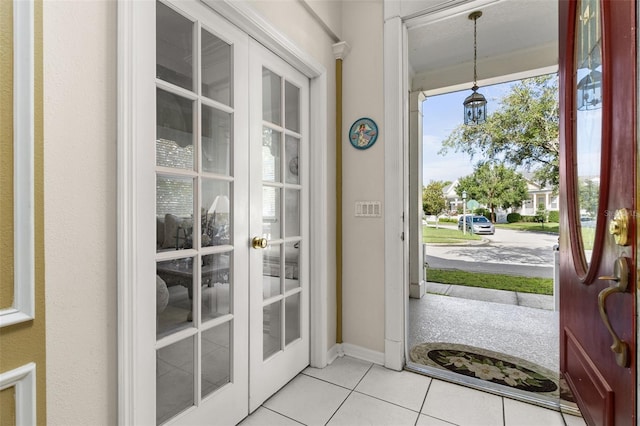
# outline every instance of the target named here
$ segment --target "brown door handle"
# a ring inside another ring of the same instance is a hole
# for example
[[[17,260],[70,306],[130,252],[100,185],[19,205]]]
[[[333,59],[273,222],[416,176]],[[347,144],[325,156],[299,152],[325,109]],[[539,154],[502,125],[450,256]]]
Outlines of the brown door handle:
[[[602,276],[598,278],[601,280],[614,281],[616,284],[602,290],[598,296],[598,304],[600,315],[605,325],[614,340],[611,349],[615,355],[617,364],[621,367],[628,367],[629,361],[629,347],[627,343],[621,340],[613,329],[606,308],[606,299],[611,295],[615,293],[623,293],[627,291],[629,279],[629,269],[626,257],[619,257],[614,264],[614,271],[613,276]]]

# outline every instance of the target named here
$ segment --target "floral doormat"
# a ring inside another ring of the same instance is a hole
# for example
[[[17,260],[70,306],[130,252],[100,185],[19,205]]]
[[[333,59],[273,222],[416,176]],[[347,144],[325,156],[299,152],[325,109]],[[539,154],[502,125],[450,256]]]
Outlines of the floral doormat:
[[[447,343],[423,343],[415,346],[410,350],[410,357],[413,362],[428,366],[444,369],[460,374],[492,382],[501,385],[564,400],[568,402],[575,402],[574,398],[564,380],[560,379],[558,373],[528,361],[508,355],[480,348],[457,344]]]

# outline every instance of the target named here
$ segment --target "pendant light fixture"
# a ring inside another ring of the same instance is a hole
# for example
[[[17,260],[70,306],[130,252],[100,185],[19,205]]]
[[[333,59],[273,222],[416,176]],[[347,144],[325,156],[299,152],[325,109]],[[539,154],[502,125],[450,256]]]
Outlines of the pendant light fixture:
[[[486,106],[487,102],[484,96],[477,92],[478,88],[477,83],[477,51],[476,28],[476,20],[482,16],[482,11],[474,11],[468,17],[469,19],[474,21],[474,70],[472,94],[464,100],[464,123],[467,125],[474,125],[484,123],[486,118]]]

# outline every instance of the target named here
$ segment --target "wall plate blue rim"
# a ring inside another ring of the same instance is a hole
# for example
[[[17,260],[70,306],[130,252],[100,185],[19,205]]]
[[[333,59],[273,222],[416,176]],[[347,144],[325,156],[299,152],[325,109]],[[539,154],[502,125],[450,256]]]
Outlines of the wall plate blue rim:
[[[349,139],[353,147],[357,149],[364,150],[370,148],[374,144],[378,137],[378,126],[371,118],[363,117],[356,120],[351,126],[349,132]]]

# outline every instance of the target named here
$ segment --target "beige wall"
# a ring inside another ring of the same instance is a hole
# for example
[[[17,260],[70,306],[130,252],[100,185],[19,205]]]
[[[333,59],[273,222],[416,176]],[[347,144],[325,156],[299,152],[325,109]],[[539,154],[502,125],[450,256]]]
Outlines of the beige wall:
[[[43,219],[45,215],[43,205],[43,127],[42,45],[42,1],[36,1],[34,7],[34,67],[34,164],[35,274],[35,319],[0,328],[0,374],[33,362],[36,366],[36,418],[38,424],[45,424],[47,399],[46,392],[45,307]],[[4,54],[0,56],[0,133],[0,169],[2,173],[0,177],[0,218],[4,225],[13,223],[13,152],[12,148],[13,140],[13,61],[11,55]],[[0,247],[1,259],[0,268],[1,308],[13,306],[13,225],[9,225]],[[0,52],[9,52],[13,51],[12,40],[12,1],[0,1]],[[15,403],[12,397],[16,389],[10,388],[0,395],[0,425],[15,423]]]
[[[354,215],[355,201],[381,201],[384,208],[384,140],[382,135],[384,131],[383,68],[383,0],[366,1],[347,1],[343,3],[343,39],[352,47],[343,64],[343,217],[343,330],[344,342],[379,352],[384,352],[384,218],[358,218]],[[370,117],[378,124],[380,136],[372,147],[364,151],[353,148],[349,142],[348,133],[351,124],[360,117]]]
[[[47,387],[49,400],[48,425],[113,425],[117,423],[116,292],[116,1],[98,0],[55,1],[46,0],[44,4],[45,166],[45,216],[47,319]]]

